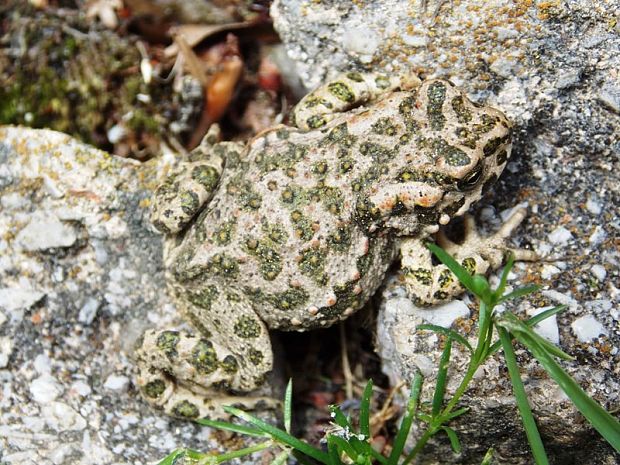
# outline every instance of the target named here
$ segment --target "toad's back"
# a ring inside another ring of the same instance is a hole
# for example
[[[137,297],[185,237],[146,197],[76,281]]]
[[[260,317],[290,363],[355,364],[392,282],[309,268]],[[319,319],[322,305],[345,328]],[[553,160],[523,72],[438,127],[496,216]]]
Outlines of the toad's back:
[[[461,95],[441,81],[435,81],[435,87],[423,86],[418,97],[416,91],[392,93],[372,106],[345,113],[321,129],[305,132],[289,127],[276,128],[256,137],[242,155],[227,153],[225,168],[215,195],[169,257],[175,286],[187,295],[200,292],[205,286],[216,285],[239,298],[248,297],[261,319],[273,328],[305,328],[328,324],[351,313],[362,305],[380,284],[387,268],[394,258],[393,233],[388,218],[403,217],[407,234],[423,236],[429,232],[424,225],[436,224],[444,210],[451,216],[464,205],[462,194],[450,200],[456,181],[480,159],[479,138],[500,122],[499,116],[464,104]]]

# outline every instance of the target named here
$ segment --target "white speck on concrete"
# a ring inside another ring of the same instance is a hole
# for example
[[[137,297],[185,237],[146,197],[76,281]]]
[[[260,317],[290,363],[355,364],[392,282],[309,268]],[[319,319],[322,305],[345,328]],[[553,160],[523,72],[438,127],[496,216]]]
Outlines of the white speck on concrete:
[[[113,374],[106,379],[104,386],[105,388],[110,390],[120,392],[124,392],[127,388],[129,384],[129,379],[125,376],[121,376]]]
[[[549,341],[557,345],[560,343],[559,330],[556,315],[552,315],[534,326],[535,332]],[[533,317],[553,307],[549,306],[550,307],[536,308],[527,309],[528,316]]]
[[[94,298],[89,298],[84,304],[81,308],[78,315],[78,321],[87,325],[90,325],[93,321],[95,317],[100,304],[98,300]]]
[[[421,35],[415,35],[403,34],[402,39],[405,44],[412,47],[425,47],[428,43],[428,37]]]
[[[46,354],[42,353],[36,356],[33,362],[33,367],[40,375],[49,374],[51,373],[51,360]]]
[[[607,335],[608,333],[605,327],[592,315],[586,315],[575,320],[571,325],[572,330],[580,342],[589,342],[593,339],[598,338],[602,334]]]
[[[52,402],[42,407],[41,411],[46,422],[49,427],[57,431],[67,431],[71,430],[78,431],[82,430],[87,426],[87,422],[81,415],[68,405],[62,402]]]
[[[573,237],[571,232],[562,226],[559,226],[553,231],[549,234],[548,239],[552,244],[562,246],[567,244]]]
[[[451,326],[456,319],[469,317],[470,313],[469,309],[462,300],[455,300],[431,309],[420,308],[413,305],[414,312],[429,323],[447,328]]]
[[[0,289],[0,307],[9,313],[12,321],[17,322],[21,321],[23,317],[23,312],[42,299],[45,295],[44,293],[33,289],[18,287],[8,288]]]
[[[541,272],[541,277],[546,280],[550,279],[553,276],[561,272],[561,270],[557,267],[553,265],[547,264],[545,264],[542,269]]]
[[[419,354],[415,354],[413,357],[413,361],[420,371],[424,377],[430,377],[436,370],[436,366],[432,359],[425,355]]]
[[[91,394],[92,390],[90,386],[85,382],[81,380],[78,380],[71,384],[70,390],[76,393],[81,396],[85,397]]]
[[[342,38],[343,42],[343,47],[347,50],[365,56],[372,56],[381,42],[381,37],[373,30],[369,28],[353,27],[347,29],[344,33]]]
[[[5,314],[1,311],[0,312],[0,328],[7,320],[7,318]]]
[[[45,404],[55,400],[57,398],[62,394],[62,387],[51,375],[45,374],[33,380],[30,386],[30,391],[35,401],[42,404]]]
[[[0,368],[6,368],[8,365],[9,358],[13,350],[13,341],[8,337],[0,337]]]
[[[58,217],[50,212],[37,212],[32,215],[30,222],[16,235],[16,243],[28,251],[35,251],[46,250],[52,248],[64,248],[72,246],[76,242],[77,238],[74,228],[60,221]]]
[[[545,296],[551,299],[560,304],[566,305],[572,309],[577,308],[578,304],[576,300],[570,296],[559,292],[554,290],[543,290],[541,293]]]
[[[599,264],[596,264],[592,266],[590,270],[593,276],[600,282],[604,281],[607,275],[607,271],[606,271],[605,267]]]
[[[599,215],[602,211],[602,207],[600,203],[590,197],[587,201],[585,205],[587,210],[591,213],[595,215]]]
[[[589,243],[594,246],[599,245],[607,238],[607,234],[605,230],[599,225],[600,226],[596,226],[593,232],[590,236],[589,239]]]

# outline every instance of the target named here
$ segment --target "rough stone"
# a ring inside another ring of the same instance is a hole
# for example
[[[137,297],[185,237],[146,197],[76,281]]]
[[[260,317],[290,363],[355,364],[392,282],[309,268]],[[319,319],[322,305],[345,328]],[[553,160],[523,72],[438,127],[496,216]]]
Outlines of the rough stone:
[[[54,131],[0,126],[0,232],[0,308],[6,319],[0,326],[0,461],[3,465],[154,464],[173,450],[186,444],[202,451],[221,447],[208,430],[188,422],[174,420],[148,407],[141,399],[133,383],[134,367],[131,359],[134,342],[146,327],[158,323],[175,326],[175,313],[166,294],[161,258],[162,239],[147,223],[149,201],[160,174],[171,167],[169,154],[157,162],[144,164],[110,155]],[[244,463],[256,463],[257,457]]]

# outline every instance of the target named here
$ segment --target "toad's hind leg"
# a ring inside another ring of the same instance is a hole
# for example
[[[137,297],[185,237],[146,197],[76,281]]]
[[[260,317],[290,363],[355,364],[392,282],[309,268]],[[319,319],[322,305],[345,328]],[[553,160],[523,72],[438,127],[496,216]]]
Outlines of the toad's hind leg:
[[[202,305],[188,302],[185,311],[190,321],[194,322],[199,334],[195,336],[184,331],[156,330],[146,331],[136,351],[139,372],[137,383],[145,399],[154,406],[173,416],[188,418],[223,418],[227,416],[222,407],[226,405],[241,405],[245,408],[274,407],[278,403],[270,397],[241,396],[239,392],[248,392],[263,384],[272,367],[271,343],[266,326],[258,318],[247,302],[236,298],[232,300],[221,295],[206,307]]]
[[[221,133],[217,125],[213,124],[199,146],[192,151],[188,161],[180,163],[156,190],[153,199],[153,206],[151,214],[151,221],[156,228],[166,234],[173,234],[183,229],[212,197],[217,187],[224,168],[225,157],[232,151],[239,152],[243,151],[243,146],[239,144],[230,142],[218,142]]]
[[[488,271],[499,268],[506,253],[512,253],[516,260],[535,261],[539,257],[532,251],[524,249],[515,249],[508,246],[506,240],[517,226],[522,222],[526,215],[526,208],[519,208],[513,213],[496,233],[488,237],[481,237],[476,230],[473,218],[467,214],[464,219],[464,241],[460,244],[453,243],[440,231],[436,238],[437,243],[471,274],[484,274]],[[455,297],[466,290],[444,264],[434,265],[432,261],[432,254],[424,245],[424,240],[408,238],[401,242],[401,255],[402,273],[407,291],[414,302],[419,305],[425,306],[441,304]]]
[[[341,74],[331,81],[319,87],[304,97],[295,107],[293,111],[294,124],[299,128],[306,131],[323,126],[336,117],[338,114],[365,103],[375,100],[382,95],[398,89],[409,89],[419,86],[420,81],[415,75],[389,75],[377,73],[369,73],[349,72]]]

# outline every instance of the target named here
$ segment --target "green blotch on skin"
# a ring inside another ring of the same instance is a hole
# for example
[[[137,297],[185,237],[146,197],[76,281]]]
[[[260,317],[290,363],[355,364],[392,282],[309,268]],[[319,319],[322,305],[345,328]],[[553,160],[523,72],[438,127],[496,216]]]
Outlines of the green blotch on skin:
[[[278,276],[282,269],[282,260],[280,254],[274,249],[273,242],[268,239],[257,240],[255,239],[248,239],[245,244],[247,252],[251,255],[257,258],[261,274],[265,280],[272,281]]]
[[[219,293],[216,286],[211,285],[196,291],[188,293],[188,300],[195,305],[200,307],[206,310],[210,310],[213,302],[217,297]]]
[[[427,112],[427,116],[432,130],[438,131],[443,129],[445,124],[446,119],[442,112],[442,108],[445,100],[446,92],[446,88],[444,84],[440,82],[434,82],[428,87],[427,92],[428,101]]]
[[[396,135],[397,129],[390,118],[384,117],[379,119],[374,123],[372,127],[372,131],[378,134],[390,136]]]
[[[387,89],[390,85],[390,81],[388,77],[384,76],[377,76],[375,80],[375,83],[378,89]]]
[[[190,361],[191,365],[195,367],[198,373],[202,375],[213,373],[219,366],[216,352],[211,342],[205,339],[200,339],[193,348]]]
[[[142,389],[143,393],[150,398],[155,399],[161,396],[165,390],[166,386],[164,380],[157,379],[147,383]]]
[[[363,155],[372,157],[375,162],[380,163],[386,163],[390,161],[394,158],[394,151],[386,147],[370,142],[366,142],[361,144],[359,148],[360,153]]]
[[[498,148],[503,145],[508,143],[509,139],[509,135],[504,137],[498,137],[490,139],[485,145],[483,149],[484,156],[487,157],[495,153]]]
[[[200,205],[198,195],[192,191],[186,190],[181,192],[179,196],[180,198],[180,204],[182,211],[188,215],[192,215],[196,212]]]
[[[267,239],[273,242],[273,244],[281,245],[285,243],[288,237],[288,234],[286,230],[282,225],[278,224],[270,224],[266,222],[262,224],[262,229],[265,234]]]
[[[470,275],[474,275],[476,270],[476,262],[474,258],[470,257],[464,259],[461,263],[461,264],[466,270]]]
[[[426,269],[422,268],[412,269],[407,269],[407,268],[403,270],[406,276],[412,277],[418,282],[423,285],[428,286],[432,285],[432,274],[431,270]]]
[[[448,293],[444,291],[438,290],[433,295],[434,298],[438,300],[444,300],[448,298]]]
[[[315,174],[319,175],[323,175],[327,173],[328,169],[328,165],[326,161],[322,160],[315,163],[312,168],[312,172]]]
[[[447,269],[444,269],[440,274],[438,278],[438,283],[441,288],[445,288],[449,286],[453,283],[454,279],[454,277],[451,271]]]
[[[185,418],[190,418],[190,419],[198,417],[200,413],[198,407],[192,403],[186,400],[183,400],[174,405],[172,409],[172,415]]]
[[[311,277],[316,281],[324,285],[327,276],[324,271],[325,263],[327,254],[326,251],[321,249],[312,247],[301,252],[301,258],[298,264],[299,268],[302,273]]]
[[[246,339],[259,337],[261,333],[261,327],[259,323],[254,318],[247,316],[241,316],[236,322],[233,329],[235,334],[240,337]]]
[[[462,150],[456,147],[449,145],[444,139],[438,138],[432,141],[431,146],[433,159],[445,158],[447,164],[454,166],[465,166],[471,163],[471,158]]]
[[[323,116],[319,115],[313,115],[306,120],[306,125],[311,129],[315,129],[324,126],[327,122],[327,121]]]
[[[312,200],[321,202],[327,211],[335,215],[340,214],[343,208],[344,202],[344,198],[342,192],[339,188],[331,186],[327,186],[320,182],[316,187],[310,190],[310,193]]]
[[[350,171],[354,168],[355,164],[355,162],[353,158],[348,157],[342,160],[339,165],[339,170],[342,174],[346,173]]]
[[[178,356],[177,347],[180,337],[179,333],[176,331],[162,331],[158,336],[156,342],[157,347],[162,350],[168,359],[172,360]]]
[[[211,192],[215,189],[218,183],[220,176],[220,174],[217,169],[212,166],[206,165],[201,165],[193,167],[191,174],[191,178],[202,186],[203,186],[206,191]]]
[[[503,164],[507,161],[508,157],[508,154],[506,150],[502,150],[497,154],[497,158],[496,160],[497,166],[499,166]]]
[[[414,215],[419,223],[425,225],[433,225],[438,223],[439,217],[439,212],[436,208],[432,207],[424,207],[416,205],[413,210]]]
[[[346,225],[339,227],[332,233],[327,237],[327,242],[330,248],[338,252],[346,252],[350,248],[351,244],[351,230],[350,226]]]
[[[481,122],[474,125],[473,128],[474,133],[481,135],[491,131],[496,125],[498,121],[497,117],[484,113],[480,118]]]
[[[303,288],[295,287],[291,287],[283,292],[273,294],[267,299],[277,308],[285,311],[299,308],[306,303],[309,297],[308,293]]]
[[[457,121],[462,124],[469,123],[472,119],[472,114],[465,104],[463,96],[456,96],[451,100],[451,104],[454,111],[457,117]]]
[[[251,347],[248,351],[248,359],[253,365],[257,366],[261,364],[263,362],[264,358],[264,354],[260,351],[256,349],[252,348]]]
[[[221,361],[220,366],[225,373],[230,374],[235,374],[238,370],[238,363],[236,359],[233,355],[228,355]]]
[[[304,241],[309,241],[314,235],[314,230],[312,226],[312,222],[306,217],[298,210],[294,210],[296,211],[291,212],[290,218],[294,226],[295,236]]]
[[[355,96],[353,92],[349,86],[343,82],[337,81],[328,84],[328,91],[337,98],[342,101],[349,103],[353,103],[355,100]]]
[[[327,135],[322,139],[319,145],[323,146],[333,144],[337,144],[343,149],[353,146],[357,139],[357,137],[348,133],[348,127],[346,122],[338,125],[331,129]]]
[[[305,98],[304,105],[307,108],[313,108],[319,105],[321,105],[325,107],[326,108],[330,109],[334,106],[329,101],[323,98],[316,96],[310,96]]]
[[[239,267],[237,261],[233,258],[223,253],[213,256],[208,262],[206,268],[206,272],[217,276],[221,276],[231,278],[237,277],[239,271]]]
[[[357,82],[363,82],[363,77],[361,73],[357,72],[350,72],[346,74],[346,77],[351,80]]]
[[[230,243],[234,232],[236,223],[234,219],[226,222],[219,228],[215,232],[213,236],[214,241],[219,245],[226,245]]]
[[[371,201],[363,197],[357,200],[355,212],[355,222],[364,230],[368,233],[370,232],[370,228],[381,219],[380,211]]]

